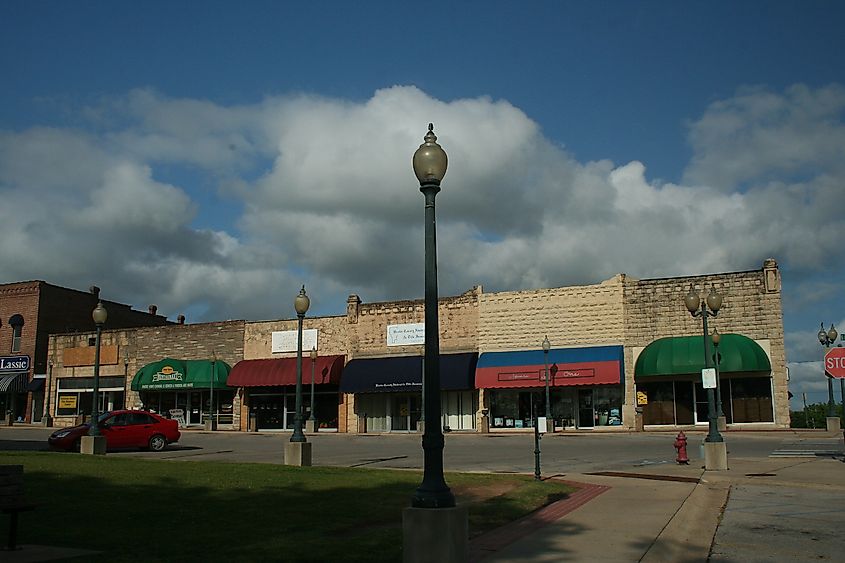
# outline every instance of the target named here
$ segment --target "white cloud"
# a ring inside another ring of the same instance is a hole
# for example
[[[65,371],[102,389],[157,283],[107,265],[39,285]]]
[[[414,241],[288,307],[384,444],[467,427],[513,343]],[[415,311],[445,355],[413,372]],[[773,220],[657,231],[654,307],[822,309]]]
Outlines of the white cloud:
[[[819,226],[845,233],[840,200],[845,181],[842,112],[845,96],[840,86],[812,90],[799,85],[782,94],[753,90],[712,105],[689,129],[695,155],[681,184],[650,181],[645,163],[577,162],[513,104],[483,97],[442,102],[411,86],[381,89],[362,103],[303,95],[268,99],[250,106],[226,107],[202,100],[174,99],[143,89],[85,112],[94,119],[91,131],[38,129],[0,134],[0,188],[9,204],[0,211],[0,220],[14,228],[0,243],[4,258],[15,258],[3,272],[4,281],[37,278],[81,288],[95,282],[117,298],[143,306],[155,302],[170,316],[186,310],[208,319],[287,317],[300,283],[307,283],[317,311],[338,314],[348,293],[359,293],[364,300],[419,297],[422,293],[423,200],[411,168],[411,157],[431,120],[451,162],[437,201],[440,293],[457,294],[479,283],[489,290],[595,283],[618,272],[644,277],[756,268],[769,256],[807,276],[845,255],[836,237],[825,236]],[[218,208],[231,204],[239,231],[199,229],[191,221],[210,204],[188,185],[161,181],[161,171],[170,165],[189,166],[227,195],[206,194]]]

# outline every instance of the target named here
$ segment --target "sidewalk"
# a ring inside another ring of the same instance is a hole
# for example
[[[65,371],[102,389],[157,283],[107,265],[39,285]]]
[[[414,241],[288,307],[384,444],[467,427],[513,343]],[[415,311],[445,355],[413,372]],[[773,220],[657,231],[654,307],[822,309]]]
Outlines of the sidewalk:
[[[613,474],[566,474],[565,480],[589,485],[587,489],[604,488],[585,504],[573,504],[567,499],[556,504],[562,517],[546,525],[535,519],[533,532],[526,530],[526,524],[518,522],[470,541],[471,561],[488,563],[573,561],[658,562],[725,562],[835,560],[841,557],[840,525],[845,518],[845,465],[841,457],[767,458],[731,458],[729,453],[729,470],[704,472],[702,460],[692,458],[689,466],[665,464],[638,468],[630,472]],[[520,532],[510,545],[496,545],[491,537]]]

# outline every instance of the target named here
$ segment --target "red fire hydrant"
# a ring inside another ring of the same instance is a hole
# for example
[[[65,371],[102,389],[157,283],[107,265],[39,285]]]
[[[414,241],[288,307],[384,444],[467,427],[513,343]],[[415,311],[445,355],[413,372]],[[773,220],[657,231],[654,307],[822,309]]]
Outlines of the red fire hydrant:
[[[687,438],[682,430],[675,439],[674,446],[678,451],[677,458],[676,460],[678,464],[689,464],[689,459],[687,453]]]

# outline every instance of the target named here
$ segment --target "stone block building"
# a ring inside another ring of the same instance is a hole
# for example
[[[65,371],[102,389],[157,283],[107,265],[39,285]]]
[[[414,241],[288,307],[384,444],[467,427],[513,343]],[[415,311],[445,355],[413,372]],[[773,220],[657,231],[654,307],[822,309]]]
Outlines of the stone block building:
[[[682,427],[708,424],[708,380],[702,380],[702,368],[719,369],[715,393],[727,423],[739,427],[789,427],[789,414],[779,269],[771,258],[758,270],[653,279],[636,279],[621,273],[597,284],[555,288],[485,293],[480,285],[460,295],[439,298],[441,398],[442,426],[449,431],[518,431],[532,428],[538,417],[549,416],[556,429],[631,430],[640,427]],[[154,383],[138,383],[146,366],[160,370],[163,359],[218,361],[228,377],[220,380],[214,411],[223,427],[241,430],[291,430],[294,424],[297,367],[297,318],[255,322],[233,321],[103,332],[103,343],[110,363],[102,367],[110,378],[123,376],[124,405],[168,412],[172,409],[188,411],[186,424],[198,424],[211,396],[204,388],[156,389]],[[301,374],[303,413],[313,431],[349,432],[415,432],[422,416],[424,305],[422,299],[364,304],[358,295],[349,295],[345,315],[303,318]],[[90,372],[90,364],[81,365],[73,348],[86,347],[90,335],[55,335],[50,348],[63,357],[61,377]],[[706,346],[702,320],[689,312],[684,299],[692,291],[697,303],[713,289],[723,297],[717,314],[708,316],[709,328]],[[714,328],[721,334],[719,347],[710,338]]]

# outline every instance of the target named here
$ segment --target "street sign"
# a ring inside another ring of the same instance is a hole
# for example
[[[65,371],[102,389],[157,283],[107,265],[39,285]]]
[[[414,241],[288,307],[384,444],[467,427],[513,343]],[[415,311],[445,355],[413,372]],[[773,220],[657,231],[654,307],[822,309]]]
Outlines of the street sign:
[[[716,372],[715,368],[705,368],[701,370],[702,384],[704,389],[714,389],[717,387],[716,376]]]
[[[836,347],[834,348],[830,348],[825,355],[824,360],[825,372],[833,378],[845,378],[845,348]]]

